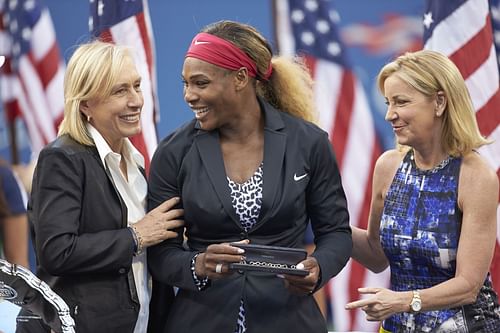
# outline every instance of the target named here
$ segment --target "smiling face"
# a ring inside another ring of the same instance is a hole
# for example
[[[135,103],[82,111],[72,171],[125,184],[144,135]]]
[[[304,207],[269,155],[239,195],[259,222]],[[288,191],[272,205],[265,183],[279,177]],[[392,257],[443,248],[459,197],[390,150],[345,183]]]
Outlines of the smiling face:
[[[126,56],[120,72],[117,76],[117,80],[113,85],[109,96],[102,98],[92,98],[87,101],[82,103],[81,110],[86,116],[90,116],[90,122],[101,134],[110,146],[113,151],[120,152],[123,139],[140,133],[141,129],[140,116],[143,103],[143,97],[140,86],[141,78],[131,58]]]
[[[184,87],[183,91],[185,100],[193,111],[202,129],[209,131],[214,129],[223,127],[228,124],[234,119],[236,110],[233,108],[235,100],[235,90],[232,72],[198,59],[190,57],[186,57],[182,72]]]
[[[385,119],[390,122],[399,144],[415,147],[423,147],[438,143],[441,131],[441,122],[438,120],[440,116],[436,102],[436,98],[426,96],[406,83],[396,75],[391,75],[384,81],[384,94],[388,107]]]

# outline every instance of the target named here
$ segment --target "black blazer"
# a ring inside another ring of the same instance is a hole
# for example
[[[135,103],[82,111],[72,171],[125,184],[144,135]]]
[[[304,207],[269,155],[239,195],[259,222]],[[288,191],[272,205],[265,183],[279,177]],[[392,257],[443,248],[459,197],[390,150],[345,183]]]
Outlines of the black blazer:
[[[60,137],[41,151],[34,174],[31,197],[28,207],[29,218],[32,228],[37,258],[37,275],[51,286],[68,304],[71,310],[71,315],[75,319],[77,332],[133,332],[139,311],[139,304],[131,267],[134,249],[134,242],[131,234],[127,228],[127,208],[114,185],[108,170],[104,166],[95,147],[83,146],[65,135]],[[172,289],[166,291],[172,296]]]
[[[257,272],[237,273],[225,279],[211,281],[211,285],[203,291],[197,291],[190,268],[193,256],[213,243],[230,242],[248,238],[252,243],[278,246],[301,247],[307,224],[310,220],[315,236],[316,249],[313,255],[321,267],[320,287],[343,268],[350,256],[352,245],[346,200],[334,154],[326,133],[314,125],[277,110],[265,102],[259,101],[265,115],[265,127],[263,173],[263,195],[261,211],[256,224],[247,234],[241,225],[232,205],[217,131],[208,132],[200,129],[193,120],[163,140],[154,155],[150,171],[149,208],[155,207],[168,198],[181,195],[183,208],[187,241],[183,247],[182,237],[166,241],[150,249],[148,261],[154,278],[180,288],[167,321],[167,332],[209,332],[234,333],[241,299],[244,300],[248,332],[326,332],[326,324],[312,296],[294,296],[284,286],[284,282],[273,274]]]

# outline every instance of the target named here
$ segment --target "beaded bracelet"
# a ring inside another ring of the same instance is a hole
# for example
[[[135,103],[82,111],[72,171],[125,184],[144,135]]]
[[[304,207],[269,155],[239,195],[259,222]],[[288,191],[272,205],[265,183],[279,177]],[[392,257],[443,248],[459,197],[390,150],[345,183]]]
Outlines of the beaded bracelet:
[[[142,253],[143,247],[143,240],[140,234],[137,230],[135,225],[131,225],[130,229],[131,228],[132,229],[134,236],[135,234],[135,239],[133,240],[136,240],[137,247],[135,255],[138,255]]]
[[[198,290],[199,291],[203,290],[206,288],[210,285],[210,281],[207,276],[203,278],[199,278],[196,274],[195,269],[196,260],[197,256],[201,253],[196,253],[198,254],[195,254],[191,261],[191,264],[190,268],[194,282]]]

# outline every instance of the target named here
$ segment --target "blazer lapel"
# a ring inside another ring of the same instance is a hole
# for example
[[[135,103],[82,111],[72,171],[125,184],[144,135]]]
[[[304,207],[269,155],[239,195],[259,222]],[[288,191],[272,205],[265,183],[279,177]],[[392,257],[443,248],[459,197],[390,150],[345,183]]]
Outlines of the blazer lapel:
[[[220,147],[218,131],[213,131],[211,132],[199,132],[202,133],[196,136],[195,143],[204,165],[210,180],[226,212],[239,227],[242,228],[241,224],[232,205],[230,189],[227,181],[221,148]]]
[[[286,133],[282,131],[284,124],[278,111],[268,104],[259,99],[265,113],[266,121],[264,137],[263,192],[262,204],[258,222],[256,226],[264,223],[268,218],[267,214],[272,208],[279,185],[286,147]]]

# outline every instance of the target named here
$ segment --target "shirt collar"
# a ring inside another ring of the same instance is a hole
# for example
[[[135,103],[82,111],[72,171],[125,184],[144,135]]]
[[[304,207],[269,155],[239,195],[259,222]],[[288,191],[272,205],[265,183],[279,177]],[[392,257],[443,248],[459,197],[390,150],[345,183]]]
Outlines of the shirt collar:
[[[108,155],[112,154],[121,155],[112,151],[109,145],[99,131],[88,122],[86,125],[90,135],[94,141],[103,165],[107,165],[106,164],[105,160]],[[130,160],[134,161],[139,167],[144,168],[145,165],[144,158],[140,152],[134,147],[128,138],[124,138],[123,154],[130,158]]]

